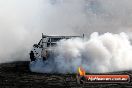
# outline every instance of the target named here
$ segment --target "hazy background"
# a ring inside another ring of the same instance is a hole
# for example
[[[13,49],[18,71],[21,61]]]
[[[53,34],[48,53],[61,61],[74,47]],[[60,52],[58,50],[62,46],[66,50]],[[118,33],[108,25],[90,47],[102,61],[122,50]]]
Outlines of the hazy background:
[[[132,26],[132,0],[0,0],[0,62],[12,61],[17,60],[29,60],[29,56],[28,54],[33,44],[38,42],[40,40],[42,31],[44,34],[51,35],[82,35],[84,32],[87,36],[94,32],[99,32],[99,34],[101,34],[107,32],[115,33],[126,32],[128,36],[131,36]]]

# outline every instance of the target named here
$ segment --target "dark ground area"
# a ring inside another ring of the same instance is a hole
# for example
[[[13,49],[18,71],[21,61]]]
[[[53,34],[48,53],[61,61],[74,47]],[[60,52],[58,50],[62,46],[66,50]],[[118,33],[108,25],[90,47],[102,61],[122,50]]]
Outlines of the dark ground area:
[[[97,83],[95,84],[87,83],[84,85],[78,85],[76,82],[76,74],[46,74],[34,73],[30,72],[29,68],[28,66],[29,62],[24,61],[22,62],[16,62],[1,64],[0,67],[0,88],[50,88],[48,87],[57,88],[126,88],[124,87],[128,88],[132,88],[132,82],[128,83],[123,83],[125,84],[120,83],[116,84],[103,84],[103,83],[101,84]],[[132,71],[126,71],[122,72],[116,72],[113,74],[129,74],[132,78]],[[113,73],[108,73],[111,74]]]

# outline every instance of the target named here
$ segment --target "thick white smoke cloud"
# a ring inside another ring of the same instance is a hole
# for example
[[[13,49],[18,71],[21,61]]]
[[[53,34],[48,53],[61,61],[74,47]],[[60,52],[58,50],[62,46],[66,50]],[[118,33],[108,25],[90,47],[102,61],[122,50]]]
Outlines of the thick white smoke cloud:
[[[83,39],[75,38],[77,39],[62,40],[59,42],[58,43],[56,48],[55,46],[54,54],[55,52],[55,57],[51,57],[49,61],[47,62],[46,63],[40,60],[31,63],[31,70],[37,72],[55,72],[64,73],[77,72],[78,67],[82,66],[87,72],[95,72],[93,73],[102,72],[111,72],[115,71],[132,70],[132,64],[131,66],[132,58],[132,46],[129,40],[129,37],[124,33],[116,34],[106,33],[102,35],[98,35],[98,33],[92,33],[89,39],[85,38]]]
[[[132,1],[130,0],[0,0],[0,63],[9,61],[24,60],[29,60],[29,56],[28,54],[31,49],[32,45],[40,40],[42,31],[44,34],[53,35],[82,35],[84,32],[87,36],[94,32],[98,32],[101,34],[107,32],[118,33],[123,32],[127,32],[131,37],[132,19]]]

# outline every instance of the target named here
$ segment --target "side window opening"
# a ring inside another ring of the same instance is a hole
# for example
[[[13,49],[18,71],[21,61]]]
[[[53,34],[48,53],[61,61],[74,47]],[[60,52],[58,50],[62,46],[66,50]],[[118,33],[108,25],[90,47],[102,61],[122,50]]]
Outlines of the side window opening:
[[[49,38],[47,42],[47,47],[50,47],[51,39]]]

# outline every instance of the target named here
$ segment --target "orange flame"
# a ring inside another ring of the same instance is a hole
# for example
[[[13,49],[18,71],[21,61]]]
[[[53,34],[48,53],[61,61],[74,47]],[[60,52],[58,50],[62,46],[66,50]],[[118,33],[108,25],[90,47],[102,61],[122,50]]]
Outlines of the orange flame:
[[[79,74],[81,76],[85,76],[85,70],[81,67],[78,68]]]

